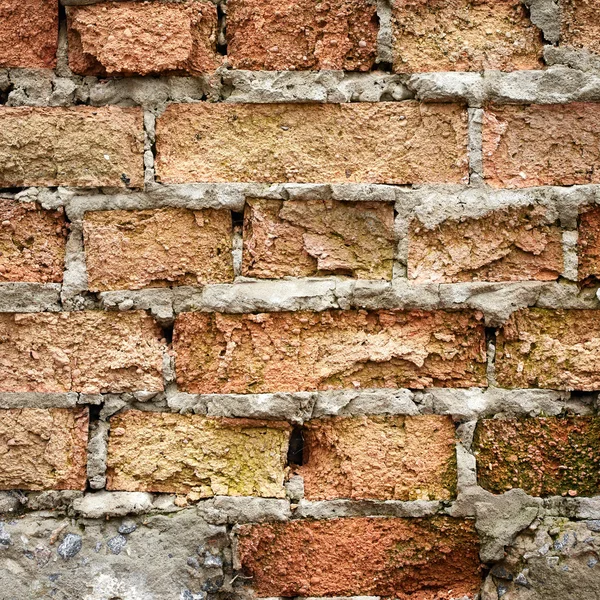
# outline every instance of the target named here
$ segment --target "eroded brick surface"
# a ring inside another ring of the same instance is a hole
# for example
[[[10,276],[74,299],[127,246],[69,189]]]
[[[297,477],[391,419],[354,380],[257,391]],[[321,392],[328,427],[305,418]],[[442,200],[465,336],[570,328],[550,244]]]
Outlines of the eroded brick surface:
[[[248,199],[245,207],[244,226],[244,243],[242,267],[244,275],[259,278],[301,277],[338,274],[367,279],[391,279],[395,246],[393,205],[379,202],[345,202],[312,200],[306,201],[287,201]]]
[[[86,483],[87,443],[88,433],[88,408],[69,409],[53,408],[51,409],[26,409],[0,410],[0,453],[2,460],[0,471],[0,489],[49,490],[77,489],[84,490]]]
[[[598,6],[596,0],[561,0],[561,28],[560,41],[561,45],[571,46],[588,50],[595,53],[600,53],[600,21],[598,18]]]
[[[478,219],[447,220],[428,230],[417,218],[411,224],[409,234],[408,277],[419,283],[433,282],[448,283],[475,281],[485,281],[556,280],[563,268],[562,232],[556,224],[549,222],[546,209],[538,205],[529,207],[496,211]]]
[[[394,49],[394,71],[408,73],[434,71],[462,71],[539,69],[542,64],[542,40],[540,30],[530,22],[525,7],[520,0],[396,0],[393,5]]]
[[[600,105],[591,103],[518,106],[512,105],[496,106],[485,111],[483,129],[484,176],[491,185],[499,187],[528,187],[540,185],[570,185],[600,182]]]
[[[188,392],[205,393],[251,393],[368,387],[401,387],[420,388],[432,386],[458,387],[485,386],[485,350],[484,327],[479,313],[466,312],[380,311],[325,311],[320,313],[301,312],[246,315],[211,313],[184,313],[177,316],[174,333],[177,379],[181,388]]]
[[[58,0],[0,0],[0,67],[45,68],[51,68],[55,67],[58,41],[58,25],[59,7]]]
[[[72,186],[91,187],[96,186],[141,187],[143,183],[143,133],[142,110],[138,108],[102,107],[90,107],[86,106],[41,108],[0,106],[0,187],[38,186]]]
[[[287,423],[272,421],[255,421],[247,419],[209,419],[200,416],[150,412],[128,411],[112,418],[108,454],[108,488],[114,490],[164,492],[189,494],[196,499],[215,495],[285,497],[283,486],[290,428]]]
[[[43,210],[36,203],[20,202],[7,199],[0,199],[0,281],[18,281],[48,283],[53,282],[61,282],[63,277],[67,225],[62,211]]]
[[[447,600],[475,594],[480,584],[479,547],[474,525],[468,521],[439,517],[430,519],[364,518],[347,518],[319,521],[295,521],[284,523],[241,526],[238,548],[244,571],[252,578],[252,586],[258,597],[279,596],[387,596],[405,600]],[[289,567],[291,555],[294,559],[293,569]]]
[[[526,309],[514,313],[506,324],[500,330],[497,337],[496,360],[496,375],[500,387],[518,388],[523,387],[536,387],[566,390],[593,390],[600,389],[600,310],[568,310]]]
[[[86,212],[84,220],[84,235],[89,289],[93,291],[116,289],[137,289],[145,287],[162,287],[174,285],[195,285],[209,283],[225,283],[233,280],[232,236],[231,215],[230,211],[207,209],[194,211],[185,209],[164,208],[155,210],[127,211],[121,210]]]
[[[304,478],[305,497],[310,500],[325,500],[339,498],[392,500],[449,500],[455,496],[457,479],[454,426],[450,417],[429,415],[416,417],[394,416],[382,416],[322,419],[306,423],[304,435],[304,456],[308,458],[298,471]]]
[[[201,0],[188,0],[184,2],[109,2],[68,8],[69,65],[75,73],[89,75],[139,74],[145,75],[167,71],[183,72],[194,75],[215,70],[220,63],[216,53],[217,23],[217,8],[212,2]]]
[[[364,0],[326,0],[319,2],[308,0],[280,2],[273,0],[232,0],[228,3],[227,18],[228,59],[235,68],[255,70],[322,70],[369,71],[375,60],[378,25],[375,3]]]
[[[578,237],[578,279],[584,284],[595,283],[600,277],[600,208],[594,207],[586,207],[579,216]]]
[[[157,121],[157,178],[164,183],[205,182],[344,182],[379,183],[460,182],[467,178],[467,147],[466,112],[464,108],[453,104],[419,104],[412,102],[384,103],[312,104],[171,104]]]
[[[0,392],[59,392],[76,391],[85,393],[120,392],[135,390],[162,390],[162,356],[161,331],[150,317],[142,312],[117,313],[113,312],[84,311],[80,312],[14,314],[0,313]]]
[[[559,418],[545,418],[507,419],[492,419],[480,421],[475,432],[474,448],[477,458],[478,484],[498,495],[512,488],[520,488],[533,496],[596,496],[600,491],[600,419],[595,417],[581,417]]]

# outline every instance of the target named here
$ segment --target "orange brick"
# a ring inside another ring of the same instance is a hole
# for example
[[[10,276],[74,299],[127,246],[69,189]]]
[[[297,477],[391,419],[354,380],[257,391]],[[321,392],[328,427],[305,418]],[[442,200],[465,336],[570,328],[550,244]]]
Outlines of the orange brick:
[[[91,187],[98,186],[141,187],[143,183],[143,125],[142,110],[138,108],[103,107],[99,108],[86,106],[45,108],[0,106],[0,187],[43,186],[72,186]]]
[[[385,103],[314,104],[237,104],[217,103],[171,104],[157,121],[157,178],[164,183],[207,182],[349,182],[401,184],[427,182],[459,183],[467,178],[467,132],[466,112],[463,107],[451,104]]]
[[[432,71],[463,71],[540,69],[542,65],[542,40],[540,30],[530,22],[526,9],[520,0],[397,0],[393,3],[394,59],[394,71],[408,73]]]
[[[600,207],[586,207],[579,216],[578,239],[578,278],[584,285],[596,283],[600,277]]]
[[[391,500],[450,500],[455,496],[457,480],[455,444],[455,429],[450,417],[428,415],[412,417],[398,416],[321,419],[305,423],[304,454],[308,459],[297,471],[304,479],[305,497],[310,500],[326,500],[338,498]]]
[[[0,46],[0,67],[45,68],[53,68],[56,64],[56,57],[58,42],[58,29],[59,5],[57,0],[0,0],[1,41]]]
[[[267,278],[323,276],[336,274],[368,279],[391,279],[395,247],[394,222],[394,209],[392,204],[377,202],[345,202],[312,200],[306,201],[284,201],[256,199],[247,199],[244,218],[244,244],[242,266],[243,274],[250,277]]]
[[[501,387],[535,387],[565,390],[579,390],[590,391],[600,389],[600,310],[566,310],[526,309],[514,313],[497,335],[496,364],[496,373],[498,382]]]
[[[568,104],[520,106],[512,105],[498,106],[485,110],[483,136],[484,176],[491,185],[498,187],[526,187],[542,185],[574,185],[600,182],[600,105],[591,103],[574,103]]]
[[[84,311],[82,312],[58,313],[0,314],[0,392],[61,392],[74,391],[93,394],[103,392],[122,392],[135,390],[162,391],[162,357],[161,332],[152,319],[142,312],[118,313],[114,312]]]
[[[305,312],[244,315],[210,313],[184,313],[177,316],[174,332],[174,347],[176,354],[177,381],[184,391],[199,393],[252,393],[370,387],[400,387],[421,388],[434,386],[465,387],[486,385],[484,327],[479,313],[460,312],[386,311],[331,311],[316,313]]]
[[[382,596],[405,600],[437,600],[476,595],[481,582],[478,538],[472,522],[444,517],[427,519],[375,518],[347,518],[317,521],[303,520],[280,523],[240,526],[238,552],[245,573],[252,578],[252,587],[258,597],[293,596]],[[290,556],[294,557],[294,567],[290,569]]]
[[[319,3],[312,0],[300,0],[279,2],[275,0],[230,0],[227,6],[227,20],[228,58],[234,68],[256,70],[327,70],[369,71],[375,61],[378,25],[375,3],[364,0],[325,0]]]
[[[86,479],[88,424],[88,408],[69,409],[54,408],[52,409],[22,409],[0,410],[0,454],[2,458],[2,465],[0,469],[0,489],[46,490],[85,489]]]
[[[116,289],[137,289],[147,287],[162,287],[174,285],[195,285],[209,283],[224,283],[233,281],[232,232],[231,215],[230,211],[207,209],[194,211],[174,208],[134,211],[117,210],[94,212],[86,212],[84,220],[84,232],[89,289],[93,291]]]
[[[201,416],[151,412],[129,411],[112,417],[108,453],[108,489],[115,490],[161,492],[188,494],[195,499],[218,495],[241,496],[285,497],[284,482],[289,437],[291,428],[287,423],[272,421],[256,421],[248,419],[209,419]]]
[[[560,41],[561,45],[583,48],[591,52],[600,53],[600,21],[598,18],[598,6],[596,0],[561,0],[561,28]]]
[[[214,71],[220,63],[216,53],[217,23],[217,8],[212,2],[203,0],[188,0],[184,2],[108,2],[67,8],[69,52],[69,65],[75,73],[87,75],[145,75],[170,71],[197,75],[201,73]]]

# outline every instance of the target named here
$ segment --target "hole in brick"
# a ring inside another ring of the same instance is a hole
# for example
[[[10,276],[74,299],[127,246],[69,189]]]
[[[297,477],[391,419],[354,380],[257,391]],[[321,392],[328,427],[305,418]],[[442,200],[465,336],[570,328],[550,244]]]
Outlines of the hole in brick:
[[[162,326],[162,332],[167,344],[170,345],[172,344],[174,327],[174,323],[170,323],[172,324]]]
[[[88,406],[89,412],[89,417],[90,423],[96,421],[100,420],[100,414],[102,409],[102,405],[97,405],[93,404]]]
[[[381,71],[387,73],[392,73],[393,71],[393,67],[391,62],[378,62],[380,63],[376,63],[372,66],[371,71]]]
[[[486,345],[489,345],[489,343],[493,343],[495,346],[496,338],[496,329],[492,327],[486,327],[485,329],[485,333]]]
[[[287,459],[288,465],[302,466],[304,463],[304,436],[302,427],[294,427],[290,436]]]
[[[233,212],[232,210],[232,221],[234,229],[237,227],[241,227],[243,226],[244,218],[244,213],[242,212]]]

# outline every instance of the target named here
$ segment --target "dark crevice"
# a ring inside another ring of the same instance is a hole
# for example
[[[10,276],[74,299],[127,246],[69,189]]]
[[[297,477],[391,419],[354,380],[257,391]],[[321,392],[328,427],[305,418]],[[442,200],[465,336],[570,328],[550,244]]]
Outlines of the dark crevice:
[[[217,4],[218,27],[217,25],[217,42],[216,49],[218,54],[223,56],[227,56],[227,49],[226,26],[226,3],[222,1]]]
[[[302,466],[304,463],[304,435],[303,428],[299,426],[295,426],[291,432],[288,450],[287,459],[288,466]]]
[[[237,212],[232,211],[232,224],[234,229],[243,227],[244,219],[244,213],[243,211]]]

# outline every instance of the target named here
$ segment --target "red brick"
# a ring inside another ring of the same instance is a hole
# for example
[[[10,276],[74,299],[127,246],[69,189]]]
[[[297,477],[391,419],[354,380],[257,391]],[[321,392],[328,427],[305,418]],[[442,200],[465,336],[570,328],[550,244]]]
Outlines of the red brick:
[[[138,108],[121,108],[114,106],[97,108],[88,106],[41,108],[0,106],[0,187],[45,186],[68,186],[91,187],[97,186],[142,187],[144,174],[143,161],[143,123],[142,110]]]
[[[246,315],[211,313],[182,313],[175,319],[174,346],[176,353],[177,382],[184,391],[199,393],[252,393],[370,387],[400,387],[421,388],[434,386],[465,387],[486,385],[485,368],[485,335],[480,313],[461,312],[385,311],[331,311],[316,313],[305,312]]]
[[[252,578],[251,584],[257,597],[294,596],[382,596],[405,600],[447,600],[475,595],[481,583],[478,539],[472,522],[444,517],[427,519],[369,518],[348,518],[318,521],[304,520],[281,523],[242,526],[239,531],[238,552],[245,573]],[[289,562],[293,555],[293,567]]]
[[[184,2],[109,2],[67,8],[69,52],[69,65],[75,73],[87,75],[145,75],[166,72],[179,72],[194,75],[214,71],[220,64],[216,51],[217,25],[217,8],[212,2],[201,0],[188,0]]]
[[[0,37],[0,67],[45,68],[53,68],[56,64],[56,57],[58,42],[58,27],[59,7],[58,0],[0,0],[0,21],[2,25]]]
[[[2,466],[0,470],[0,489],[46,490],[85,489],[86,479],[88,424],[88,408],[69,409],[54,408],[52,409],[22,409],[0,410],[0,454],[2,458]]]
[[[542,185],[574,185],[600,182],[600,105],[591,103],[574,103],[568,104],[519,106],[514,105],[498,106],[486,110],[484,117],[483,134],[484,176],[491,185],[498,187],[528,187]]]
[[[594,0],[561,0],[561,25],[560,44],[566,46],[570,46],[578,48],[584,48],[591,52],[600,53],[600,21],[598,18],[598,3]]]
[[[579,216],[578,237],[578,278],[584,285],[596,283],[600,278],[600,207],[586,207]]]
[[[313,104],[239,104],[215,103],[171,104],[157,121],[157,178],[164,183],[211,182],[300,182],[304,183],[345,182],[401,184],[428,182],[458,183],[467,179],[467,126],[465,108],[452,104],[384,103]]]
[[[375,3],[365,0],[325,0],[318,2],[311,0],[300,0],[279,2],[275,0],[229,0],[227,7],[227,23],[228,59],[234,68],[256,70],[322,70],[369,71],[375,61],[378,27],[378,21]]]

